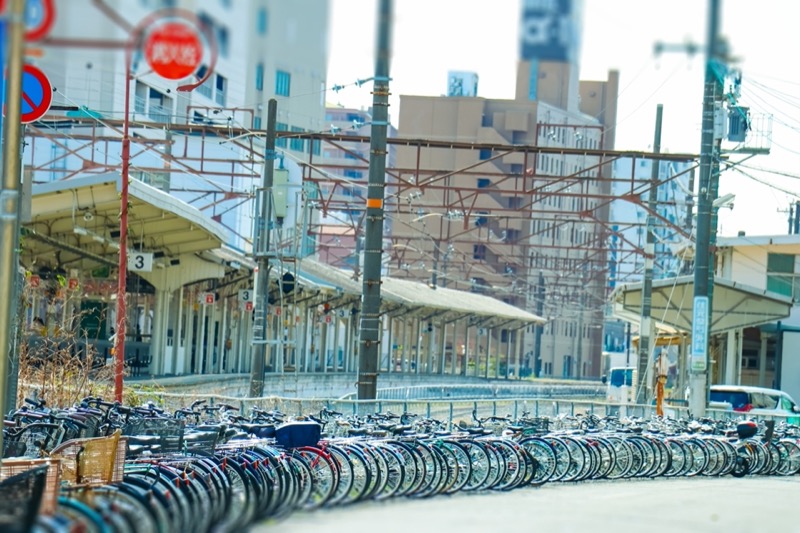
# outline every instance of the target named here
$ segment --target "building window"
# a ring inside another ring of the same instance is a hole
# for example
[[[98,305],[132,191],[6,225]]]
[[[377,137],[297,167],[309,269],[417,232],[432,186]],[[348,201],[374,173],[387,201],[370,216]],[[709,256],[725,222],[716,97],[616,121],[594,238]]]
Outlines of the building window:
[[[357,179],[362,179],[364,174],[360,171],[351,169],[345,169],[343,173],[344,176],[348,178]]]
[[[259,116],[255,116],[253,122],[253,128],[256,130],[260,130],[262,126],[262,118]]]
[[[294,137],[292,137],[290,141],[290,148],[291,150],[303,152],[305,149],[305,139]],[[303,129],[298,127],[292,126],[291,131],[295,133],[300,133],[304,131]]]
[[[276,73],[276,81],[275,94],[278,96],[284,96],[288,97],[290,95],[291,83],[291,75],[289,72],[278,70]]]
[[[482,160],[487,160],[491,158],[492,157],[492,153],[491,149],[481,149],[479,152],[479,159]]]
[[[216,82],[215,84],[216,88],[215,99],[216,103],[221,106],[225,106],[226,102],[226,79],[217,73],[216,78]]]
[[[197,16],[201,25],[202,26],[207,27],[216,38],[220,56],[224,57],[228,57],[229,51],[229,46],[228,31],[226,27],[216,23],[207,13],[202,13]]]
[[[320,155],[321,153],[321,142],[319,139],[315,139],[311,141],[312,145],[312,151],[313,155]]]
[[[275,143],[276,147],[285,148],[287,147],[287,137],[277,137]],[[276,122],[276,131],[288,131],[289,127],[286,123]]]
[[[486,249],[485,245],[481,244],[473,244],[473,259],[478,260],[486,260]]]
[[[258,35],[262,36],[266,35],[267,31],[268,21],[268,13],[266,7],[260,7],[258,10],[256,20],[256,27]]]
[[[477,178],[477,187],[480,188],[487,188],[491,186],[491,180],[488,178]]]
[[[800,294],[800,273],[797,268],[798,256],[791,254],[768,253],[767,262],[767,290],[785,296],[796,299]]]
[[[212,99],[213,95],[212,77],[209,77],[203,84],[197,87],[196,92],[201,95],[209,99]],[[203,79],[208,72],[208,65],[201,65],[197,72],[197,76],[198,80]]]
[[[255,81],[256,91],[263,91],[264,71],[264,63],[260,62],[256,64]]]

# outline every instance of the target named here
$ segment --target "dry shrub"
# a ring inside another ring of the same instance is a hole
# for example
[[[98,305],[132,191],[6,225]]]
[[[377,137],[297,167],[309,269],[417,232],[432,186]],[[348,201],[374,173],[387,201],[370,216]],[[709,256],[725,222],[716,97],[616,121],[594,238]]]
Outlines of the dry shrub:
[[[33,342],[22,343],[20,351],[19,378],[17,404],[22,405],[25,397],[43,399],[47,402],[48,407],[57,408],[66,408],[89,396],[98,397],[110,402],[114,397],[114,365],[96,364],[96,350],[89,344],[79,346],[71,337],[57,338],[40,337]],[[124,390],[123,404],[137,405],[143,402],[142,393],[127,385]],[[141,391],[149,397],[153,390]],[[129,368],[126,366],[124,375],[129,375]]]

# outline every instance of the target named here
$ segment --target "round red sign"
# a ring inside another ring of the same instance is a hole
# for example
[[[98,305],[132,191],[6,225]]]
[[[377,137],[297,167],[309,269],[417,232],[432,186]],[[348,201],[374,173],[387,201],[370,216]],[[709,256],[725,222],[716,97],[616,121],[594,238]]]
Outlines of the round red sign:
[[[145,43],[145,59],[154,72],[165,78],[173,80],[185,78],[195,72],[199,66],[202,58],[202,43],[197,29],[181,22],[167,22],[160,25],[148,34]]]

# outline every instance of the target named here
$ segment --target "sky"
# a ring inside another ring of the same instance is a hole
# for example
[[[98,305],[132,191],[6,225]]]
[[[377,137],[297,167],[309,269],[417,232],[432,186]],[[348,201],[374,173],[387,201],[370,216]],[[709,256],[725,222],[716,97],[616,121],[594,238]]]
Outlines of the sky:
[[[680,50],[685,43],[706,44],[708,4],[705,0],[582,0],[583,11],[580,62],[581,80],[605,80],[612,69],[621,72],[616,145],[617,150],[652,150],[657,103],[664,105],[662,152],[700,153],[700,129],[703,86],[703,54],[691,56]],[[800,3],[795,0],[763,0],[757,4],[743,0],[722,0],[720,33],[728,40],[735,67],[741,69],[743,77],[740,104],[751,108],[751,115],[772,122],[770,154],[756,156],[720,176],[720,194],[736,194],[732,209],[719,210],[719,235],[729,236],[745,230],[748,235],[787,234],[789,204],[800,199],[800,71],[794,65],[800,46],[797,36]],[[392,47],[390,117],[395,126],[400,94],[437,96],[445,93],[448,70],[467,70],[479,74],[478,97],[513,99],[518,51],[520,0],[395,0]],[[355,82],[373,76],[377,0],[331,0],[328,86],[341,85],[346,88],[328,93],[328,103],[367,109],[372,103],[371,82],[359,85]],[[655,43],[669,44],[667,52],[657,55],[653,52]]]

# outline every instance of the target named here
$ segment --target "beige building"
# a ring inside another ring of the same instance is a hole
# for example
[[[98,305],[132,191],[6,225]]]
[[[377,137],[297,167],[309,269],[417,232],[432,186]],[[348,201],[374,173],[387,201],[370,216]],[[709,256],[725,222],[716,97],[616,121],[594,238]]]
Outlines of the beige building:
[[[613,149],[619,76],[611,71],[607,80],[577,82],[577,68],[569,63],[521,61],[518,68],[516,95],[513,100],[494,100],[477,97],[443,97],[401,96],[398,137],[457,141],[462,149],[447,149],[404,147],[397,152],[397,167],[418,175],[418,190],[407,193],[408,211],[394,213],[390,275],[426,280],[437,285],[491,294],[506,302],[549,318],[537,347],[535,327],[526,331],[523,363],[543,376],[570,377],[599,376],[607,262],[605,230],[594,219],[607,221],[608,213],[600,196],[609,192],[609,183],[600,180],[598,149]],[[542,150],[507,151],[502,148],[509,145],[541,146]]]

